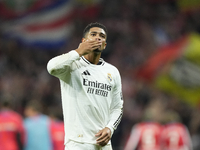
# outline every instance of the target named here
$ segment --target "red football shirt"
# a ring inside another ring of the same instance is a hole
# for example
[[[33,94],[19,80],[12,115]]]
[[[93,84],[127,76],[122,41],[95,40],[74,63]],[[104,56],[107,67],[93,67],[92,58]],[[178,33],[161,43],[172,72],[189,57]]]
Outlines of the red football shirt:
[[[172,123],[165,125],[162,134],[162,146],[164,150],[191,150],[191,146],[192,147],[190,135],[188,131],[187,127],[180,123]]]
[[[25,132],[23,124],[23,120],[22,116],[15,112],[11,110],[3,110],[1,111],[0,112],[0,150],[19,150],[20,148],[20,147],[19,143],[24,144],[25,140]]]
[[[160,150],[160,137],[162,130],[162,126],[160,124],[151,122],[143,122],[145,123],[140,123],[136,125],[133,127],[129,138],[125,147],[125,150],[136,150],[134,149],[141,150]]]
[[[53,150],[64,150],[64,125],[63,121],[53,121],[52,119],[50,128],[51,132],[51,136],[53,145]]]

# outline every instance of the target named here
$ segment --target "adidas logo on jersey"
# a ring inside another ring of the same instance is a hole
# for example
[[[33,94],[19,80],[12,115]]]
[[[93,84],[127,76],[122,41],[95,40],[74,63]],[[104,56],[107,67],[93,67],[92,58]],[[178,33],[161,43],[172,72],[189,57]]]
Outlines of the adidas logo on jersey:
[[[90,75],[89,71],[87,70],[86,70],[81,74],[86,75]]]

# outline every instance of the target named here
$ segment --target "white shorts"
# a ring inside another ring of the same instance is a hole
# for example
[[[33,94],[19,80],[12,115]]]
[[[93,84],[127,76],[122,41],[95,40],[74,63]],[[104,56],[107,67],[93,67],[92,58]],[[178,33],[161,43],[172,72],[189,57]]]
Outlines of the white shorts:
[[[70,140],[65,146],[65,150],[112,150],[112,146],[110,144],[102,147],[97,145],[85,143],[80,143],[73,141]]]

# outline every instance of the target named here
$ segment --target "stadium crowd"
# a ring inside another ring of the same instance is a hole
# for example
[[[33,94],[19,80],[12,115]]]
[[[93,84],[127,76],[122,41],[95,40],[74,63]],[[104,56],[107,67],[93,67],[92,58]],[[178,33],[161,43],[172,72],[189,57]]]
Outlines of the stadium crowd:
[[[199,16],[200,11],[196,11],[188,13],[182,13],[174,1],[152,2],[145,0],[126,0],[122,1],[118,0],[103,0],[95,16],[90,17],[79,15],[73,20],[76,29],[71,36],[70,42],[62,49],[49,51],[41,49],[37,49],[21,45],[14,40],[5,39],[2,35],[0,38],[0,100],[11,99],[13,102],[14,110],[20,114],[25,119],[24,111],[27,104],[33,99],[39,101],[42,107],[42,113],[49,115],[49,109],[61,109],[60,85],[57,79],[49,75],[46,69],[46,66],[49,59],[59,54],[65,53],[72,49],[76,49],[76,46],[80,41],[82,34],[81,32],[87,23],[97,21],[102,23],[108,28],[108,45],[102,56],[106,61],[116,66],[119,70],[121,74],[123,87],[124,107],[124,114],[121,122],[118,128],[115,132],[112,139],[114,150],[122,150],[124,147],[130,134],[132,126],[144,120],[144,115],[154,113],[154,117],[162,123],[166,121],[165,114],[166,110],[177,113],[181,121],[188,129],[192,139],[193,150],[199,150],[200,146],[199,142],[200,138],[200,119],[199,115],[200,111],[198,107],[194,108],[177,97],[161,91],[136,78],[135,73],[136,69],[146,61],[157,49],[160,46],[171,43],[188,33],[193,32],[200,32],[200,20]],[[62,110],[59,115],[60,120],[62,120]]]

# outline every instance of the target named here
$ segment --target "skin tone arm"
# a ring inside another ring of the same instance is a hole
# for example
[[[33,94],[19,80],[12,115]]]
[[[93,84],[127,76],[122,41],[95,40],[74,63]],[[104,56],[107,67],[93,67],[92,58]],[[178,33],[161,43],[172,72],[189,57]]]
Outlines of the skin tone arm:
[[[111,130],[109,128],[105,127],[105,128],[99,131],[95,136],[98,137],[97,140],[97,144],[101,146],[105,146],[109,141],[111,138]]]

